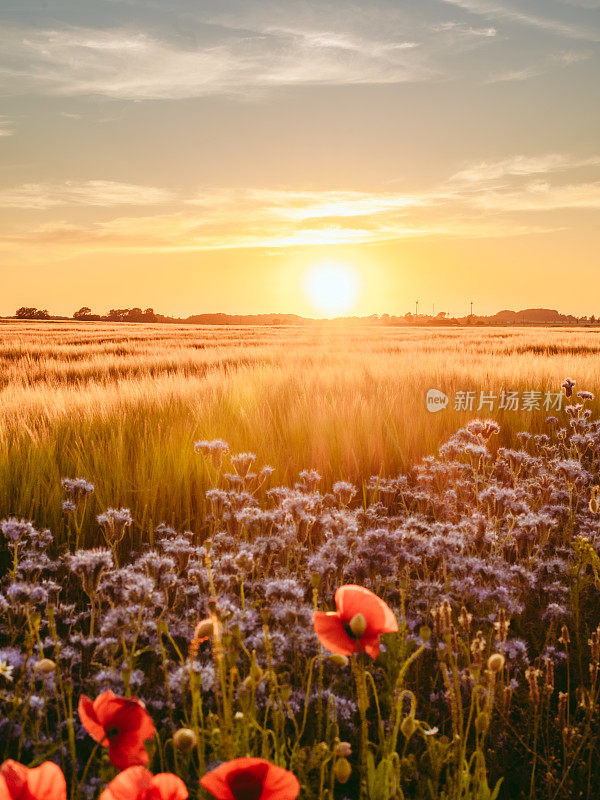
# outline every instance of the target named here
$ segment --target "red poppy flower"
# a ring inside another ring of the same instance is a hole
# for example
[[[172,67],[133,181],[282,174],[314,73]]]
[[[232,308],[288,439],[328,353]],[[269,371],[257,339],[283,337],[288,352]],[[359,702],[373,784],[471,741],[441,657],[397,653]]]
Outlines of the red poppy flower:
[[[336,612],[315,612],[313,616],[314,627],[320,641],[325,648],[336,654],[345,655],[363,651],[374,659],[378,656],[380,647],[380,634],[398,631],[398,625],[394,614],[384,601],[362,586],[346,585],[337,589],[335,596]]]
[[[52,762],[46,761],[36,768],[30,769],[13,760],[7,760],[0,766],[0,800],[66,800],[67,795],[66,782],[63,774],[59,766]]]
[[[261,758],[239,758],[225,763],[203,776],[200,781],[201,785],[211,793],[218,800],[295,800],[299,793],[300,789],[299,783],[294,774]]]
[[[144,746],[145,740],[154,737],[154,725],[142,702],[136,698],[126,698],[117,696],[111,691],[105,691],[92,702],[85,694],[81,696],[78,709],[82,724],[94,740],[108,746],[110,760],[120,770],[131,766],[148,764],[149,758]]]
[[[162,773],[154,775],[142,766],[135,766],[126,769],[117,775],[100,795],[100,800],[186,800],[188,796],[188,791],[183,781],[175,775],[170,773]]]

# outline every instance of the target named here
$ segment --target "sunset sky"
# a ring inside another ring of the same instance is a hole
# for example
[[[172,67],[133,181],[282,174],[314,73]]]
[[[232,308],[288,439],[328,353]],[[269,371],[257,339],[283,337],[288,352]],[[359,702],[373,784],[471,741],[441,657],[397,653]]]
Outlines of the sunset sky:
[[[151,306],[166,314],[291,312],[314,316],[319,310],[310,278],[333,266],[354,280],[345,311],[358,314],[407,312],[419,298],[419,311],[465,315],[472,299],[476,314],[540,305],[582,315],[600,314],[600,0],[366,0],[362,3],[234,0],[8,0],[0,5],[0,314],[11,314],[20,305],[34,305],[67,315],[84,304],[101,313],[112,307]]]

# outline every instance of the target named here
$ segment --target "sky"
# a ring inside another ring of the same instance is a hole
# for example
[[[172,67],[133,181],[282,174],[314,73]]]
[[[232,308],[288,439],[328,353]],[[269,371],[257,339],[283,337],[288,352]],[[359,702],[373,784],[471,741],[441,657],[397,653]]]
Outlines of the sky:
[[[503,308],[550,307],[572,314],[600,316],[600,0],[367,0],[363,2],[284,0],[0,0],[0,314],[12,314],[19,305],[35,306],[66,315],[85,305],[96,311],[136,306],[178,316],[204,312],[401,314],[415,310],[456,315],[493,313]]]

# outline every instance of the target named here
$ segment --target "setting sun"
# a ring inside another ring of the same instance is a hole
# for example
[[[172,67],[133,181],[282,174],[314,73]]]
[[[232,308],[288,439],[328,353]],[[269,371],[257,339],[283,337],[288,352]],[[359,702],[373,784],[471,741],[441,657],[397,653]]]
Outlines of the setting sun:
[[[342,262],[326,261],[314,265],[306,272],[304,285],[305,291],[312,305],[317,311],[327,314],[339,314],[347,312],[353,309],[359,297],[360,285],[360,278],[355,266]]]

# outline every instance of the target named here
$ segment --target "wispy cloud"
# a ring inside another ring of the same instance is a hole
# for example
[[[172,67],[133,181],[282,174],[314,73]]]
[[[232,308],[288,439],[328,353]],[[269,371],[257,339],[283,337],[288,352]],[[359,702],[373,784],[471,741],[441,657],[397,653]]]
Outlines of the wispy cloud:
[[[456,21],[447,21],[433,25],[433,30],[438,31],[452,31],[467,36],[478,38],[491,38],[496,36],[498,31],[495,27],[475,28],[464,23]]]
[[[106,180],[92,180],[83,182],[67,181],[59,184],[37,183],[28,183],[15,187],[0,190],[0,207],[43,210],[59,206],[103,206],[136,205],[140,206],[169,203],[173,201],[174,195],[171,191],[154,187],[134,185]]]
[[[330,31],[304,31],[273,29],[249,35],[229,31],[215,42],[191,47],[154,37],[149,34],[124,30],[70,29],[35,31],[6,30],[0,39],[8,66],[4,70],[6,90],[11,91],[11,84],[30,90],[40,89],[58,95],[99,95],[128,99],[178,99],[219,94],[238,94],[285,86],[310,85],[383,84],[422,80],[432,75],[432,69],[420,54],[417,42],[391,39],[378,39]]]
[[[6,117],[0,115],[0,137],[6,137],[14,135],[14,129],[12,121]]]
[[[0,241],[3,247],[26,251],[52,246],[52,252],[72,253],[118,249],[151,252],[178,250],[219,250],[249,248],[281,248],[356,243],[370,243],[433,236],[480,238],[516,236],[564,229],[565,222],[546,215],[554,210],[599,210],[600,200],[600,157],[574,157],[567,154],[547,154],[539,156],[518,156],[466,166],[429,190],[401,193],[395,192],[325,191],[277,189],[206,188],[192,196],[174,195],[170,191],[98,181],[51,187],[56,203],[112,205],[134,202],[140,207],[134,214],[79,225],[60,219],[4,236]],[[49,187],[28,187],[13,190],[13,196],[24,205],[49,196]],[[140,206],[170,201],[171,205],[157,213],[145,214]],[[4,193],[2,202],[12,199]],[[39,208],[53,208],[40,202]]]
[[[473,199],[474,204],[483,208],[504,211],[542,211],[578,209],[600,210],[600,181],[588,183],[570,184],[556,186],[544,181],[529,183],[518,191],[489,192]]]
[[[587,60],[591,57],[591,54],[578,52],[567,51],[559,53],[551,54],[548,58],[540,59],[524,67],[502,71],[489,77],[486,82],[492,83],[527,80],[534,77],[546,74],[555,69],[564,67]]]
[[[450,183],[466,183],[479,184],[483,182],[495,181],[499,178],[539,175],[569,171],[587,167],[600,167],[600,156],[579,157],[562,153],[551,153],[537,156],[527,156],[519,155],[497,160],[479,162],[465,167],[452,175]]]
[[[512,7],[489,0],[442,0],[448,4],[458,7],[473,14],[482,16],[492,20],[504,20],[551,33],[564,37],[594,42],[600,41],[600,32],[597,27],[593,28],[586,25],[581,25],[528,13]]]

